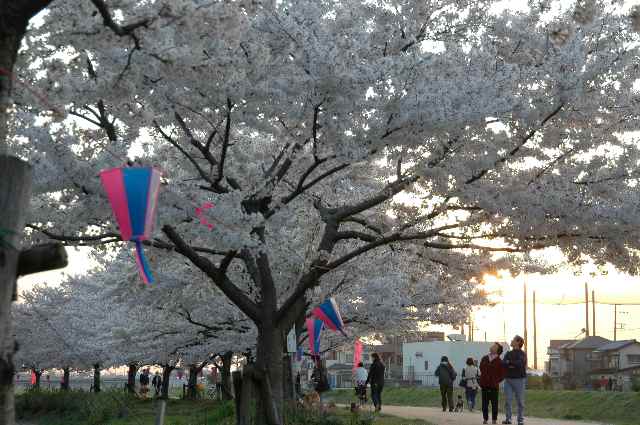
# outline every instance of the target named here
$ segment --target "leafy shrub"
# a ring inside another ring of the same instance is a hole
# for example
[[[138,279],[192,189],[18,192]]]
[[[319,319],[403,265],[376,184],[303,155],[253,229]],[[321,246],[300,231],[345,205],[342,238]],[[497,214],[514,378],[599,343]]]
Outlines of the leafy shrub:
[[[285,418],[285,425],[344,425],[344,422],[338,417],[328,414],[322,414],[318,411],[299,408],[292,408],[287,410]]]
[[[57,417],[72,418],[83,418],[84,423],[91,425],[103,424],[111,418],[115,418],[123,414],[123,409],[127,404],[127,396],[119,391],[107,391],[96,394],[79,391],[41,391],[36,389],[27,391],[17,396],[15,405],[16,415],[19,419],[52,415]]]
[[[632,380],[632,390],[635,392],[640,392],[640,378],[636,377],[635,376]]]

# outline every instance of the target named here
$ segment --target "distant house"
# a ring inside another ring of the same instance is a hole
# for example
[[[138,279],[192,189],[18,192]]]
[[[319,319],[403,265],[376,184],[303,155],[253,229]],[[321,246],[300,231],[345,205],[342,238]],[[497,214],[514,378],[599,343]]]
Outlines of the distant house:
[[[460,374],[467,358],[471,357],[478,361],[489,352],[489,348],[494,343],[488,342],[468,342],[460,341],[454,342],[446,341],[434,341],[428,342],[404,343],[402,348],[403,360],[403,380],[427,386],[436,386],[437,380],[434,376],[435,371],[439,364],[442,356],[447,356],[457,372]]]
[[[590,336],[583,339],[563,345],[559,349],[561,358],[566,362],[566,368],[563,372],[562,376],[568,385],[587,386],[592,382],[590,376],[593,371],[600,369],[603,356],[603,352],[595,352],[600,348],[611,342],[604,338],[597,336]]]
[[[632,340],[615,341],[604,345],[595,350],[594,353],[598,353],[601,358],[601,365],[602,369],[617,370],[640,366],[640,343],[634,339]]]
[[[549,360],[546,365],[546,373],[553,378],[559,378],[563,376],[567,373],[568,365],[567,358],[563,355],[564,353],[563,348],[576,342],[576,340],[551,340],[547,352]]]
[[[389,336],[384,339],[386,343],[375,345],[367,344],[363,345],[362,361],[368,369],[371,362],[371,354],[375,353],[379,354],[385,366],[385,371],[386,379],[391,382],[396,381],[401,381],[403,378],[403,344],[409,341],[414,342],[439,341],[443,341],[445,337],[444,332],[432,332],[420,332],[404,336]],[[325,356],[326,364],[329,376],[332,386],[340,388],[350,387],[352,384],[353,350],[353,346],[347,346],[327,352]]]
[[[612,378],[618,385],[618,389],[623,390],[631,390],[632,380],[640,375],[640,342],[633,340],[624,340],[611,342],[600,347],[593,352],[594,356],[599,359],[599,367],[591,371],[591,380],[596,381],[604,376],[607,379]]]

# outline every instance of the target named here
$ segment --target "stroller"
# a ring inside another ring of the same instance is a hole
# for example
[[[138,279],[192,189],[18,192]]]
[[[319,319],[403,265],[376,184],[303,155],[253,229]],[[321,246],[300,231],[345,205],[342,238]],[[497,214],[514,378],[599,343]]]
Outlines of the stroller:
[[[355,388],[355,393],[357,397],[359,405],[362,406],[366,405],[367,399],[367,389],[366,385],[357,385]]]

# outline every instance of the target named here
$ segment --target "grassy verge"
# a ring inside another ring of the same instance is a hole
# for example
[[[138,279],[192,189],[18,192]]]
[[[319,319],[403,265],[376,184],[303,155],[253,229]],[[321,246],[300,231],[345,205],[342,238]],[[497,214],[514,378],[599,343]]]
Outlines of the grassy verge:
[[[526,415],[531,417],[580,420],[600,422],[613,425],[636,425],[640,423],[640,393],[589,392],[573,391],[560,391],[528,390],[526,397]],[[438,389],[422,388],[388,388],[383,391],[383,403],[388,405],[440,407],[440,395]],[[354,400],[353,390],[337,390],[330,394],[331,399],[338,403],[348,403]],[[480,401],[480,395],[478,395],[478,405]],[[503,399],[501,394],[501,405]]]
[[[16,396],[16,411],[18,420],[40,425],[153,425],[158,407],[157,401],[149,399],[143,400],[129,396],[120,391],[107,391],[96,394],[79,391],[60,392],[30,391]],[[169,400],[167,404],[165,425],[233,424],[233,405],[229,403],[222,403],[211,401],[195,401]]]
[[[30,391],[17,396],[16,407],[18,422],[26,422],[36,425],[154,425],[158,402],[150,399],[140,400],[118,391],[95,394],[79,391],[62,392]],[[222,403],[208,400],[190,401],[186,400],[168,400],[166,408],[165,425],[235,425],[233,402]],[[424,421],[410,420],[387,416],[372,416],[367,412],[354,416],[345,408],[335,408],[323,414],[301,410],[295,410],[288,413],[286,425],[430,425]]]

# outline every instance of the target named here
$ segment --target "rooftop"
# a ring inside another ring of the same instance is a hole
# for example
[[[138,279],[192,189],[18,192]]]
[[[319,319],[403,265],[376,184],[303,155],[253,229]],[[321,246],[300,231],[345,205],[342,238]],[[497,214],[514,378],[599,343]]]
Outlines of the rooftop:
[[[592,350],[597,349],[611,342],[611,341],[599,336],[589,336],[568,345],[563,346],[564,349],[577,350]]]
[[[574,340],[550,340],[549,347],[549,348],[554,349],[559,349],[566,345],[570,344],[578,341]]]
[[[596,350],[594,350],[600,352],[609,351],[616,351],[621,349],[627,346],[639,343],[634,339],[630,340],[625,340],[609,342],[609,343],[604,345],[600,347]]]

